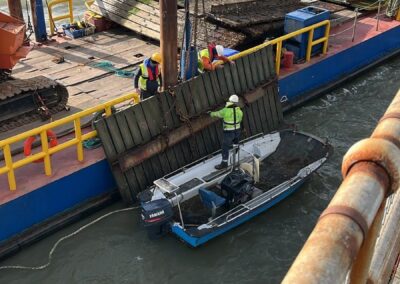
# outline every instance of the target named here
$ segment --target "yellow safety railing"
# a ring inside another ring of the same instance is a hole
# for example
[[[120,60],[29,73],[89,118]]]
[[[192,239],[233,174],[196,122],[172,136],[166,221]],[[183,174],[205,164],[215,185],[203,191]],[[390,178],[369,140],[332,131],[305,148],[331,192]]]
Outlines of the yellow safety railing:
[[[138,103],[138,94],[129,94],[108,102],[61,119],[34,129],[7,139],[0,141],[0,149],[3,149],[5,166],[0,168],[0,174],[7,173],[10,190],[16,190],[16,182],[14,170],[28,164],[40,159],[44,159],[45,174],[49,176],[52,173],[50,156],[69,147],[76,145],[77,149],[77,160],[83,161],[83,148],[82,141],[97,136],[97,131],[92,131],[83,135],[81,129],[81,119],[94,113],[100,111],[105,111],[107,116],[111,114],[111,107],[122,102],[132,99]],[[327,52],[330,29],[330,21],[326,20],[321,22],[294,32],[272,40],[234,55],[229,58],[234,60],[259,50],[270,45],[276,45],[276,56],[275,60],[276,66],[276,73],[279,74],[280,70],[280,65],[282,46],[284,41],[304,33],[309,33],[306,60],[310,62],[312,47],[323,42],[323,55]],[[13,161],[10,145],[34,135],[40,135],[41,141],[42,151],[33,155],[17,161]],[[75,138],[51,148],[49,146],[47,134],[47,130],[72,122],[74,123]],[[324,37],[313,41],[314,30],[326,25]],[[67,0],[54,0],[49,2],[49,15],[51,7],[59,3],[71,1]],[[61,16],[53,19],[56,20],[60,19]],[[216,64],[221,64],[221,61]]]
[[[73,4],[72,0],[49,0],[47,3],[49,18],[49,22],[51,34],[52,35],[54,34],[55,22],[61,20],[70,18],[69,19],[71,24],[74,20],[73,13]],[[69,8],[68,14],[64,14],[59,16],[53,17],[53,6],[55,6],[64,3],[68,3],[68,10]]]
[[[9,186],[10,190],[16,190],[16,180],[14,170],[43,158],[45,173],[49,177],[52,173],[51,161],[50,156],[72,146],[76,145],[77,149],[77,157],[78,161],[83,161],[84,157],[82,140],[83,141],[97,136],[97,132],[94,130],[82,135],[81,120],[84,117],[90,116],[97,112],[104,111],[106,116],[112,115],[112,107],[116,105],[133,99],[136,104],[139,100],[137,93],[131,93],[99,105],[71,115],[20,134],[0,141],[0,147],[3,151],[5,166],[0,167],[0,174],[7,173]],[[42,151],[14,162],[11,151],[11,145],[17,142],[36,135],[40,135],[41,141]],[[49,146],[47,134],[47,130],[72,122],[74,123],[75,138],[67,141],[51,148]]]
[[[276,45],[276,51],[275,66],[277,75],[279,75],[280,71],[281,56],[282,50],[282,46],[284,41],[304,33],[308,33],[308,41],[306,57],[307,62],[311,60],[312,47],[318,44],[323,43],[323,54],[326,54],[328,47],[328,43],[330,31],[330,20],[325,20],[318,23],[301,29],[272,40],[271,40],[259,45],[229,57],[230,60],[235,60],[242,57],[255,52],[267,46],[272,45]],[[315,29],[322,27],[322,26],[326,26],[324,37],[318,39],[314,41],[313,38]],[[215,64],[222,64],[222,61]]]

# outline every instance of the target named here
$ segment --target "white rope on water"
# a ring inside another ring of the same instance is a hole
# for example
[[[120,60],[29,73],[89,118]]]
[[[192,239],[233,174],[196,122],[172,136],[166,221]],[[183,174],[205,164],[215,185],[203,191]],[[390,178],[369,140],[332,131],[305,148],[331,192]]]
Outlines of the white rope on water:
[[[117,213],[129,211],[134,210],[139,208],[139,206],[135,207],[132,207],[116,210],[108,213],[102,216],[97,218],[89,223],[83,226],[71,233],[59,239],[53,246],[49,253],[48,257],[48,261],[46,264],[39,266],[34,267],[15,265],[4,266],[0,266],[0,270],[11,269],[15,269],[36,270],[41,270],[47,268],[51,263],[51,259],[52,261],[53,254],[60,243],[76,235],[87,228],[108,217],[112,215]]]

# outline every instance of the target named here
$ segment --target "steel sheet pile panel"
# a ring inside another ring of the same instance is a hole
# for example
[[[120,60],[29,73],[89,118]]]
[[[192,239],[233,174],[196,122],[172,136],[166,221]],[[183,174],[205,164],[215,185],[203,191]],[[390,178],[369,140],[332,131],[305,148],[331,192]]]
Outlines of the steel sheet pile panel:
[[[222,108],[230,95],[236,93],[241,97],[244,104],[243,138],[257,134],[261,132],[268,133],[276,129],[283,119],[281,106],[278,96],[272,47],[267,47],[248,56],[238,59],[234,65],[227,64],[214,72],[207,72],[175,87],[170,92],[165,92],[131,107],[125,109],[95,123],[97,129],[123,199],[128,203],[132,203],[138,193],[151,185],[153,181],[196,160],[220,149],[222,140],[222,121],[217,121],[196,132],[192,131],[191,122],[205,117],[205,112]],[[127,167],[121,165],[129,155],[139,155],[143,162]],[[191,134],[187,138],[171,145],[169,139],[174,139],[176,132],[185,132]],[[132,154],[137,149],[144,149],[139,152]],[[155,143],[157,150],[154,150]]]

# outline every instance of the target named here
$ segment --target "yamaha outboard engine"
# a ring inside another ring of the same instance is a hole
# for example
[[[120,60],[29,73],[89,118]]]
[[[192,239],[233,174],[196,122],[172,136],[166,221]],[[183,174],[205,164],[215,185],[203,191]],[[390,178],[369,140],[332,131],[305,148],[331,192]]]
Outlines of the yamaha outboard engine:
[[[142,201],[141,208],[142,206],[141,215],[144,226],[147,230],[149,238],[152,239],[156,239],[165,235],[170,229],[170,224],[173,218],[173,212],[172,207],[170,203],[167,199],[158,199],[153,201],[143,202]]]
[[[222,196],[226,198],[227,202],[227,205],[229,209],[246,202],[251,198],[253,190],[253,184],[254,182],[251,176],[241,170],[234,170],[224,178],[221,183]]]

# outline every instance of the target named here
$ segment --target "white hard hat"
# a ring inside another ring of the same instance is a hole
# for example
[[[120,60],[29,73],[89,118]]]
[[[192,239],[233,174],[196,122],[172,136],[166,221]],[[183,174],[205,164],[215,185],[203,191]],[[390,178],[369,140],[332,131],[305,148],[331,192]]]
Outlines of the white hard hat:
[[[224,54],[224,47],[221,45],[216,45],[216,48],[215,46],[218,55],[221,56],[225,55]]]
[[[236,103],[240,102],[239,101],[239,97],[235,94],[233,96],[232,94],[229,98],[229,102]]]

